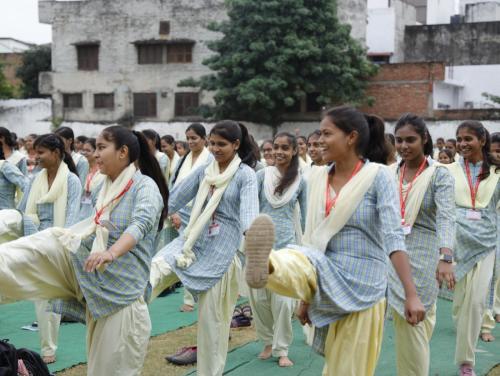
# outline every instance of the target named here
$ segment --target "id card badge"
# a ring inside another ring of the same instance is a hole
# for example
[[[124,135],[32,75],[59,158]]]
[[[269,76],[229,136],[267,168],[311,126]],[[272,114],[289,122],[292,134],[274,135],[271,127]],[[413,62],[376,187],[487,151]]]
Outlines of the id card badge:
[[[403,232],[405,236],[410,235],[412,230],[412,226],[410,225],[405,224],[403,225],[402,226]]]
[[[478,221],[476,220],[481,220],[482,216],[481,217],[481,212],[476,210],[470,209],[466,211],[466,219],[471,220]]]
[[[209,237],[213,237],[219,235],[220,231],[220,225],[216,223],[212,223],[209,227],[208,231],[208,235]]]
[[[92,204],[92,198],[90,193],[86,193],[82,196],[81,203],[84,204]]]
[[[112,223],[111,221],[107,220],[102,220],[101,222],[100,220],[100,225],[104,227],[109,231],[116,231],[118,230],[117,226]]]

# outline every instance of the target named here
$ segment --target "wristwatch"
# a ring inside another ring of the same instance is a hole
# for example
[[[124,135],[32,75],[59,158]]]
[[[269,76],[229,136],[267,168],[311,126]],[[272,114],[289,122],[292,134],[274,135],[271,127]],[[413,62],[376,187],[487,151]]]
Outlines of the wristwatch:
[[[453,264],[454,260],[453,256],[449,254],[441,254],[439,260],[450,264]]]

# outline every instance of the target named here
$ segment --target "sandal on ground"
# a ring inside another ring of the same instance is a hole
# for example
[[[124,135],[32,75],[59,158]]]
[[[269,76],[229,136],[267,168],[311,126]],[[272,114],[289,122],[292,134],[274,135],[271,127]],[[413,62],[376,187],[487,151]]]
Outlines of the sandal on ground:
[[[232,319],[230,327],[234,329],[238,328],[249,327],[251,326],[251,319],[243,315],[239,315],[241,316],[236,316]]]

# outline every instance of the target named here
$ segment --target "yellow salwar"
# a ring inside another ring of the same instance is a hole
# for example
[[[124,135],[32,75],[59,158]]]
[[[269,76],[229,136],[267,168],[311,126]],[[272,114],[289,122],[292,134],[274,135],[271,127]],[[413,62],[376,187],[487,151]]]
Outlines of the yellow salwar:
[[[436,322],[436,307],[435,305],[427,312],[424,320],[415,326],[410,325],[405,318],[401,317],[396,310],[392,309],[395,332],[396,361],[397,367],[397,374],[400,376],[426,376],[429,374],[430,360],[430,342]]]
[[[323,376],[369,376],[374,374],[382,345],[384,320],[386,301],[383,299],[370,308],[359,312],[354,312],[342,319],[330,324],[325,345],[325,365],[323,371]],[[279,294],[308,302],[311,301],[317,289],[317,278],[315,269],[307,257],[298,251],[291,249],[283,249],[278,252],[270,252],[270,273],[266,288]]]
[[[495,253],[493,250],[488,256],[476,264],[462,279],[458,281],[455,287],[452,316],[457,329],[457,337],[455,357],[456,364],[459,365],[466,363],[473,365],[475,364],[475,351],[483,320],[484,314],[487,308],[487,299],[490,289],[490,283],[493,276],[494,263],[495,259]]]
[[[500,315],[500,277],[497,277],[494,288],[494,298],[493,296],[494,302],[493,309],[488,309],[485,314],[483,319],[483,323],[481,329],[481,333],[486,333],[491,334],[493,329],[494,329],[496,324],[495,317],[496,315]]]
[[[48,229],[0,246],[0,294],[9,300],[64,299],[76,299],[83,302],[83,295],[77,280],[69,252],[61,252],[61,246],[57,237],[49,233],[54,229]],[[109,316],[95,321],[87,313],[87,343],[88,369],[87,376],[105,376],[140,375],[147,349],[150,333],[149,313],[144,302],[140,298],[137,302]]]
[[[61,315],[49,311],[48,309],[50,305],[47,300],[35,300],[35,309],[39,331],[40,337],[41,355],[44,357],[50,357],[55,356],[57,349],[57,343],[61,319]]]

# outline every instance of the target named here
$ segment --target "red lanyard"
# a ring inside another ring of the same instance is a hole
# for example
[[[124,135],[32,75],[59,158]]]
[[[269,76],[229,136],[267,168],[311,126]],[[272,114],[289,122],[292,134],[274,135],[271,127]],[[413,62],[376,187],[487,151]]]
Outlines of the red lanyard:
[[[100,223],[100,218],[102,215],[105,209],[109,206],[114,202],[119,199],[126,194],[132,185],[133,183],[133,179],[130,179],[129,181],[123,190],[114,198],[107,204],[97,211],[94,220],[95,223],[99,225]]]
[[[332,209],[335,205],[339,196],[341,189],[336,193],[335,197],[331,197],[330,187],[329,176],[327,177],[326,194],[326,198],[325,217],[327,217],[330,213]],[[364,164],[364,163],[361,159],[356,165],[349,179],[346,184],[359,172]]]
[[[473,188],[473,183],[470,168],[468,159],[464,161],[465,165],[465,168],[469,186],[470,190],[472,206],[473,210],[475,210],[476,200],[477,195],[479,188],[480,183],[480,179],[478,177],[476,183]],[[483,170],[481,166],[480,176],[483,172]]]
[[[403,197],[403,182],[406,169],[406,164],[403,164],[402,170],[400,174],[399,188],[400,200],[400,206],[402,222],[404,225],[405,221],[406,202],[408,198],[410,192],[415,181],[425,168],[428,160],[424,158],[416,173],[411,182],[406,193],[405,197]]]
[[[91,181],[98,171],[99,171],[97,166],[95,169],[88,174],[86,178],[85,191],[88,193],[90,193],[90,185]]]

